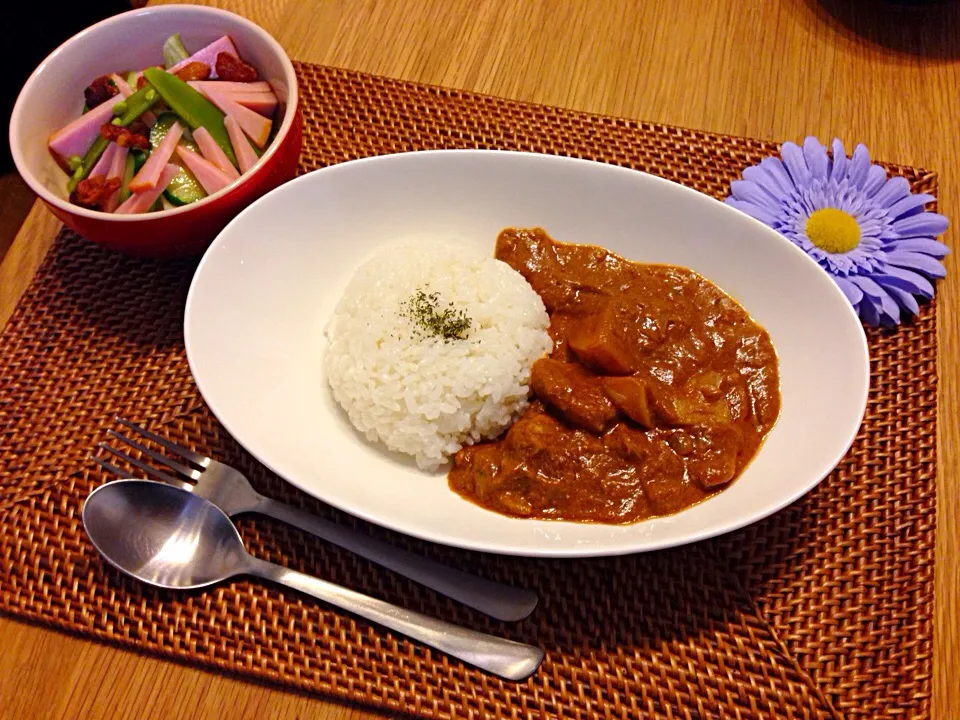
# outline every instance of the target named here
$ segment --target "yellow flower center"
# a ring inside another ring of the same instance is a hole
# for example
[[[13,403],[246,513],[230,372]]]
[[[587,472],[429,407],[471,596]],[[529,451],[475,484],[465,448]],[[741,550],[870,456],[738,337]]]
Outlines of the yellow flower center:
[[[805,228],[806,235],[813,244],[828,253],[836,254],[849,252],[858,246],[861,238],[861,233],[859,225],[854,217],[847,212],[834,208],[823,208],[812,213],[807,220]]]

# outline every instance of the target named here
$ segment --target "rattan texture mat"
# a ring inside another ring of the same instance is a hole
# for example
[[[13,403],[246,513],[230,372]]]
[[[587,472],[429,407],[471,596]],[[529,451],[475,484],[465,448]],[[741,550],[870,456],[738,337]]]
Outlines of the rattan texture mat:
[[[891,332],[869,331],[873,384],[863,427],[848,457],[816,490],[775,516],[732,535],[669,551],[607,559],[549,560],[506,558],[437,547],[365,525],[299,493],[256,464],[214,421],[191,380],[182,343],[182,312],[195,261],[150,262],[107,253],[64,230],[0,339],[0,609],[8,614],[188,662],[425,717],[490,718],[927,717],[930,706],[936,455],[936,304],[925,305],[917,319]],[[495,622],[353,556],[263,517],[238,522],[252,553],[467,626],[539,644],[548,656],[537,675],[524,683],[503,682],[383,630],[278,588],[243,580],[192,593],[155,592],[104,566],[83,532],[78,511],[88,492],[107,478],[86,458],[117,416],[122,415],[244,470],[260,491],[487,576],[537,590],[542,602],[530,619],[514,625]],[[495,148],[565,154],[642,169],[721,198],[743,168],[778,150],[775,144],[531,105],[300,63],[305,130],[302,171],[369,155],[434,148]],[[937,194],[936,174],[889,165],[920,191]]]

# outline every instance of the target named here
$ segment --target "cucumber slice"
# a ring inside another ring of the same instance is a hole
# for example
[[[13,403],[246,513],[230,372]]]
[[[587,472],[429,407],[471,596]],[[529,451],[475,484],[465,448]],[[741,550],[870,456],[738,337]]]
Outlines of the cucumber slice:
[[[179,206],[194,202],[206,197],[206,193],[190,171],[183,166],[163,193],[171,204]],[[153,150],[157,147],[166,135],[173,123],[179,121],[179,117],[175,113],[165,112],[159,115],[150,133],[150,143]],[[181,122],[184,132],[180,144],[199,154],[200,151],[185,123]],[[180,164],[178,159],[175,155],[170,162]]]
[[[206,193],[193,175],[187,168],[181,166],[180,170],[167,187],[163,194],[173,205],[179,206],[195,202],[206,197]]]
[[[156,149],[162,141],[174,123],[178,121],[183,129],[183,135],[180,142],[191,150],[200,153],[199,149],[194,140],[188,125],[179,119],[178,114],[171,112],[162,112],[158,116],[154,125],[151,129],[149,138],[151,149]]]

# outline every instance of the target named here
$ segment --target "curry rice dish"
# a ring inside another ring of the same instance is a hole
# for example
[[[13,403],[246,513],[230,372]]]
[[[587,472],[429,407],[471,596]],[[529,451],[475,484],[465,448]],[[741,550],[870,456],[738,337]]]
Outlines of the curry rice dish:
[[[512,517],[623,524],[678,512],[721,491],[739,476],[757,452],[781,411],[777,355],[768,335],[739,304],[711,282],[687,268],[634,263],[598,247],[558,243],[541,230],[507,229],[500,233],[493,258],[474,246],[417,241],[386,248],[357,271],[327,327],[326,374],[334,395],[352,422],[368,439],[414,457],[421,469],[438,469],[452,457],[448,486],[463,498],[486,509]]]

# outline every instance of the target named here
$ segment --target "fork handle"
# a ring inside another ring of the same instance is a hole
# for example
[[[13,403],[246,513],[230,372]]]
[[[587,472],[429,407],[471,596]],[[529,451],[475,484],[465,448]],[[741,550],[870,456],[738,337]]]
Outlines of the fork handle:
[[[333,522],[325,520],[294,507],[265,497],[254,511],[289,524],[350,551],[486,614],[503,621],[518,621],[530,615],[539,600],[535,593],[485,579],[439,563],[380,541]]]
[[[534,646],[471,630],[376,599],[323,580],[247,555],[247,573],[279,583],[396,631],[482,669],[508,679],[517,681],[525,679],[534,673],[544,659],[544,651]]]

